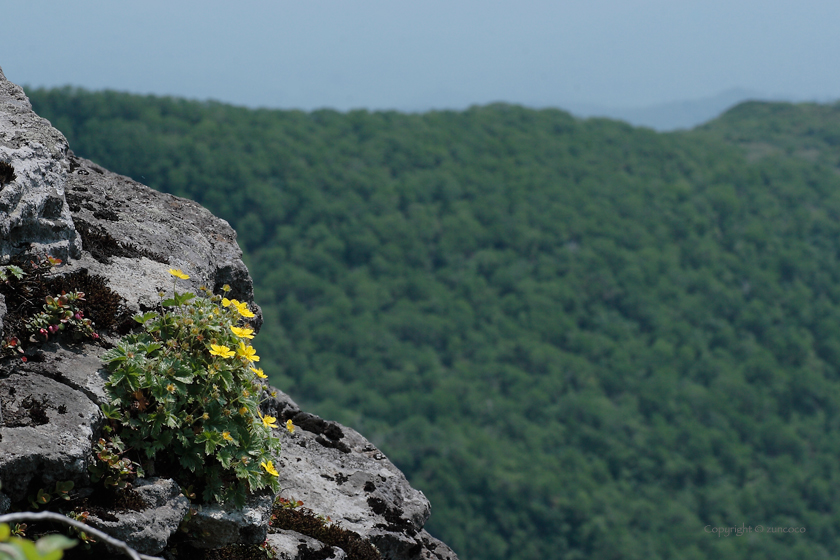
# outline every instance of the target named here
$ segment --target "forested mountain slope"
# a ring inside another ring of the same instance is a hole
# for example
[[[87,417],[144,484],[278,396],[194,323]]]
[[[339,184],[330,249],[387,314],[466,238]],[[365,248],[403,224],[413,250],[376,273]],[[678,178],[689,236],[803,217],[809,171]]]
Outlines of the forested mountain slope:
[[[498,105],[424,114],[250,110],[213,103],[64,89],[27,91],[36,111],[64,132],[76,152],[158,189],[195,199],[236,227],[267,321],[256,343],[272,381],[319,414],[353,426],[383,448],[434,505],[428,528],[466,559],[810,559],[840,555],[840,470],[840,172],[840,106],[748,103],[696,131],[662,134],[603,119],[578,120],[563,112]],[[805,532],[718,536],[713,527],[804,527]]]

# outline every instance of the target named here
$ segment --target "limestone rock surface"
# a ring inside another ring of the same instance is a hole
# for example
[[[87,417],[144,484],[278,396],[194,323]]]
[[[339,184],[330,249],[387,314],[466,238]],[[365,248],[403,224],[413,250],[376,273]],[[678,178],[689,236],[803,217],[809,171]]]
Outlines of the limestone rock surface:
[[[156,191],[127,177],[110,172],[90,161],[67,152],[68,172],[66,196],[75,226],[79,232],[84,250],[80,257],[70,262],[67,271],[86,269],[88,273],[106,276],[110,287],[126,299],[128,308],[133,312],[152,308],[160,302],[159,291],[169,292],[173,288],[169,268],[179,269],[190,276],[189,280],[179,282],[179,291],[196,291],[202,285],[217,293],[226,284],[231,287],[228,297],[249,302],[256,315],[255,330],[262,325],[262,313],[253,302],[253,282],[242,260],[242,252],[236,242],[236,234],[229,224],[195,202]]]
[[[22,88],[6,80],[0,68],[0,162],[11,165],[14,170],[14,179],[7,183],[0,181],[0,264],[7,262],[11,256],[29,250],[63,259],[79,256],[81,247],[64,194],[67,173],[65,156],[68,149],[67,141],[61,133],[35,114]]]
[[[139,479],[133,489],[134,495],[147,506],[137,511],[114,512],[109,520],[101,519],[95,513],[89,516],[88,523],[127,543],[138,552],[145,554],[158,554],[164,550],[170,538],[178,529],[182,519],[189,509],[189,501],[182,493],[177,483],[173,479]]]

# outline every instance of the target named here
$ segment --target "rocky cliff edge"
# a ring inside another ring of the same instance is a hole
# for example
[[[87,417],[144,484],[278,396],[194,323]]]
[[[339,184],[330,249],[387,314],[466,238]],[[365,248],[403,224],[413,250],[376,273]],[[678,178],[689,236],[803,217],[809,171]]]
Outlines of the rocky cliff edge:
[[[7,80],[0,69],[0,222],[0,265],[49,257],[64,261],[47,273],[52,282],[62,278],[100,278],[116,297],[112,312],[117,316],[106,330],[96,324],[100,338],[74,342],[59,336],[40,342],[24,340],[14,348],[9,347],[11,332],[21,324],[15,313],[19,305],[0,296],[0,319],[5,355],[0,360],[0,515],[23,511],[40,489],[54,490],[56,483],[74,482],[67,506],[97,493],[89,475],[94,443],[101,437],[105,422],[100,406],[107,401],[104,384],[109,376],[100,359],[128,327],[130,315],[154,309],[161,303],[159,293],[172,287],[169,269],[179,268],[191,277],[185,283],[193,292],[203,285],[216,294],[227,284],[232,290],[226,295],[248,303],[257,313],[251,324],[258,330],[263,319],[253,300],[253,285],[231,226],[194,202],[158,192],[74,155],[62,134],[34,113],[22,89]],[[429,502],[377,448],[352,429],[300,410],[289,396],[270,387],[277,395],[262,403],[263,413],[294,422],[296,431],[275,430],[283,449],[275,459],[282,489],[279,494],[252,495],[243,509],[191,503],[173,479],[142,477],[131,483],[132,506],[100,506],[87,513],[86,523],[122,541],[141,554],[171,557],[176,547],[191,549],[190,558],[217,558],[220,551],[259,545],[273,549],[278,558],[293,559],[361,557],[359,551],[321,536],[325,527],[339,527],[353,542],[374,544],[381,558],[397,560],[457,559],[452,550],[422,529],[431,512]],[[302,502],[293,512],[318,530],[280,528],[271,518],[280,497],[287,506]]]

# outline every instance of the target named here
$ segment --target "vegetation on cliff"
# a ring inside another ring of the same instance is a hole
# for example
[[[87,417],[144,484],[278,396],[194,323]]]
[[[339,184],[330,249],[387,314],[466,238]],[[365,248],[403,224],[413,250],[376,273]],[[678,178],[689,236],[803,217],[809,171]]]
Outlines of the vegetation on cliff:
[[[66,89],[28,91],[36,111],[64,132],[76,153],[155,188],[197,200],[236,227],[266,321],[257,341],[270,380],[319,414],[355,427],[380,446],[430,499],[435,510],[427,527],[466,560],[568,558],[816,558],[840,554],[840,523],[832,505],[840,499],[840,431],[840,105],[746,104],[692,132],[661,134],[602,119],[580,121],[563,112],[500,105],[422,114],[250,110],[212,103]],[[716,528],[738,525],[754,531],[725,537]],[[805,528],[804,532],[774,532],[775,527]]]

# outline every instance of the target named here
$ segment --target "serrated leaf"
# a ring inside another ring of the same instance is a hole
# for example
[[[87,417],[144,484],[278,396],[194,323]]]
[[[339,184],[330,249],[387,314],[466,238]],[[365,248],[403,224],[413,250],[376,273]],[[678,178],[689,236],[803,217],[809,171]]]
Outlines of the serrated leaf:
[[[229,451],[225,449],[221,449],[216,455],[217,458],[224,469],[228,469],[233,459],[233,454]]]
[[[195,298],[196,297],[194,293],[187,292],[182,294],[175,294],[175,299],[180,306]]]
[[[17,279],[20,280],[25,274],[23,270],[19,267],[15,265],[9,265],[5,268]]]
[[[147,354],[151,354],[163,347],[161,343],[155,342],[150,343],[141,345],[142,350]]]
[[[105,418],[113,420],[119,420],[121,416],[120,409],[112,404],[106,403],[101,405],[101,409]]]
[[[134,315],[132,318],[138,323],[143,324],[147,321],[156,317],[158,313],[149,311],[151,312],[146,312],[148,313]]]

